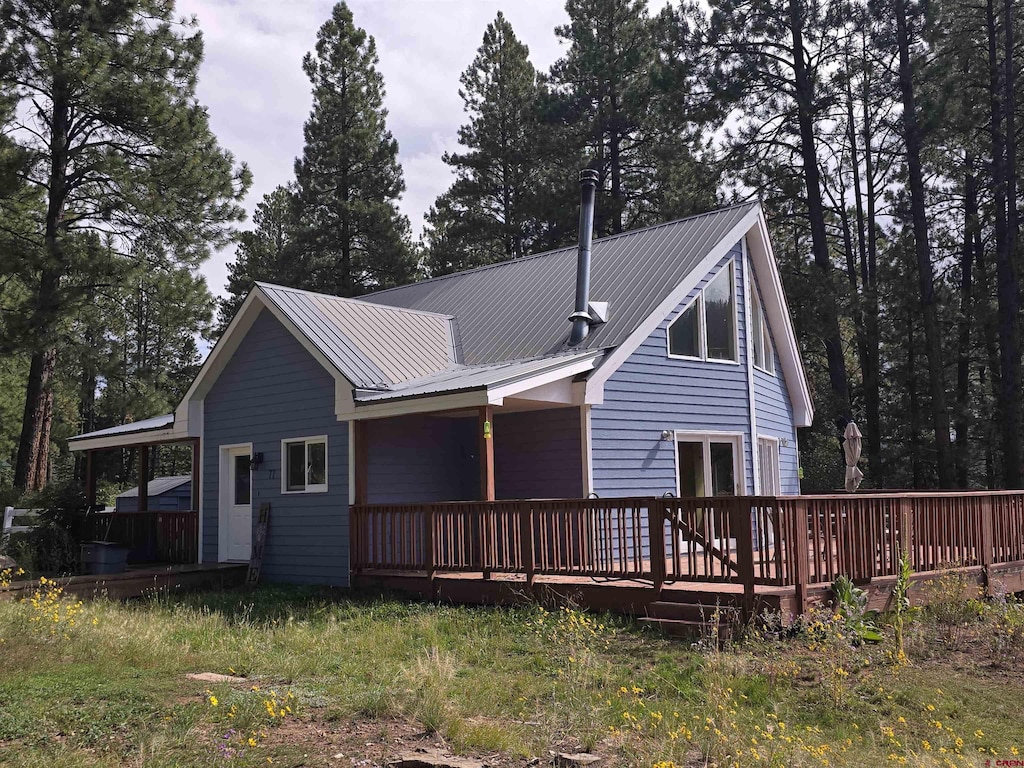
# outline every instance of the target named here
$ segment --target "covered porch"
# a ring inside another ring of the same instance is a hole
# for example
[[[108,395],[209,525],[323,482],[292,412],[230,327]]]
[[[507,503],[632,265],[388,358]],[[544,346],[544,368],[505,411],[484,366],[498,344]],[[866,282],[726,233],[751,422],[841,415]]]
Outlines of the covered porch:
[[[85,453],[85,490],[87,505],[85,539],[125,548],[128,564],[191,564],[199,562],[199,518],[201,443],[200,438],[181,434],[174,430],[173,413],[137,422],[81,435],[69,441],[70,449]],[[188,447],[191,503],[188,510],[161,510],[151,507],[150,485],[152,481],[153,452],[156,447],[169,445]],[[97,455],[103,451],[126,450],[134,452],[137,481],[137,503],[132,505],[132,511],[122,511],[97,505]]]

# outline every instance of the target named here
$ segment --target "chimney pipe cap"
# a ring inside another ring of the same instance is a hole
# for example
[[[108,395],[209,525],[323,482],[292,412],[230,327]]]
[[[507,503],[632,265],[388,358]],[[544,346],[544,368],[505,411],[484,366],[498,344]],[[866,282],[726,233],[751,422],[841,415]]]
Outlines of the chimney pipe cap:
[[[581,184],[585,185],[589,184],[596,185],[599,178],[599,174],[597,170],[590,168],[585,168],[579,171],[579,180]]]

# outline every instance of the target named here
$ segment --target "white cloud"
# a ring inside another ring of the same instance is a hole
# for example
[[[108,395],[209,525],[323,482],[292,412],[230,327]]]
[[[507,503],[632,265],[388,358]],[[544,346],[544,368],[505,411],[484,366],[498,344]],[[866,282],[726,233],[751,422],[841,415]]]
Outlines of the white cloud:
[[[532,63],[543,71],[562,54],[553,28],[567,19],[561,0],[517,0],[503,3],[492,0],[351,0],[355,22],[375,38],[387,92],[388,125],[399,143],[407,190],[400,204],[417,236],[429,206],[450,184],[451,176],[440,155],[457,147],[457,131],[464,118],[457,79],[476,53],[486,26],[501,9],[530,50]],[[302,128],[311,104],[309,83],[301,69],[302,56],[314,46],[317,30],[329,16],[334,3],[322,1],[284,2],[277,0],[178,0],[178,12],[185,16],[195,15],[204,34],[206,58],[200,71],[199,98],[208,107],[212,127],[222,145],[251,166],[255,180],[245,203],[250,215],[264,194],[292,179],[294,159],[302,150]],[[202,269],[213,292],[222,295],[226,281],[226,262],[234,255],[228,251],[215,254]]]

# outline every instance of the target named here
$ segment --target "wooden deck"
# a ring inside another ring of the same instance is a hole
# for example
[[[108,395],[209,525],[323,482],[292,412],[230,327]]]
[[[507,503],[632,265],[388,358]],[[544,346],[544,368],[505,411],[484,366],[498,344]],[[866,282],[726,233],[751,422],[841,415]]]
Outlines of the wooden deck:
[[[118,574],[86,575],[57,578],[57,582],[62,586],[66,594],[86,598],[105,597],[111,599],[125,599],[167,593],[206,589],[221,589],[238,586],[244,582],[247,566],[243,564],[220,564],[141,565]],[[20,599],[29,595],[39,586],[38,580],[12,582],[8,587],[0,587],[0,600]]]
[[[582,604],[643,615],[654,601],[734,604],[749,615],[765,607],[797,615],[826,597],[836,576],[846,575],[867,588],[873,608],[885,608],[902,552],[907,554],[918,582],[957,569],[984,590],[1024,591],[1024,491],[988,492],[848,494],[823,496],[534,500],[397,505],[356,505],[351,508],[353,577],[356,583],[373,582],[443,600],[500,603],[550,595],[575,599]]]

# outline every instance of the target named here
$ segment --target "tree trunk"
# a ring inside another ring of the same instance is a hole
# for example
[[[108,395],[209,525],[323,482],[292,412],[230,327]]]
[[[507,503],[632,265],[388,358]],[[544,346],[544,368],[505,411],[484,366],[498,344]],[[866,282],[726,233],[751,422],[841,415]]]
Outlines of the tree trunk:
[[[974,174],[974,158],[969,152],[965,159],[964,206],[965,219],[964,236],[961,253],[960,310],[958,336],[958,349],[956,399],[956,465],[958,486],[965,488],[969,486],[969,474],[971,454],[969,434],[972,421],[970,407],[970,379],[971,343],[973,316],[973,270],[975,234],[978,224],[978,203],[977,180]]]
[[[26,390],[26,400],[15,470],[14,482],[17,487],[30,491],[37,491],[46,483],[49,458],[49,440],[53,397],[52,386],[56,360],[56,349],[51,347],[32,354]]]
[[[941,330],[939,326],[933,267],[931,259],[921,155],[922,138],[916,110],[912,63],[910,57],[910,34],[906,12],[906,0],[895,0],[899,57],[899,79],[903,110],[903,123],[916,260],[924,330],[938,475],[938,483],[941,488],[952,488],[955,482],[949,429],[950,423],[946,405],[946,392],[942,350]]]
[[[833,278],[834,268],[829,250],[814,131],[814,85],[806,66],[802,37],[803,21],[799,0],[789,0],[790,29],[792,38],[793,60],[801,159],[806,190],[808,216],[815,264],[821,275],[821,295],[822,323],[831,387],[836,411],[844,422],[851,418],[849,387],[840,331]]]

